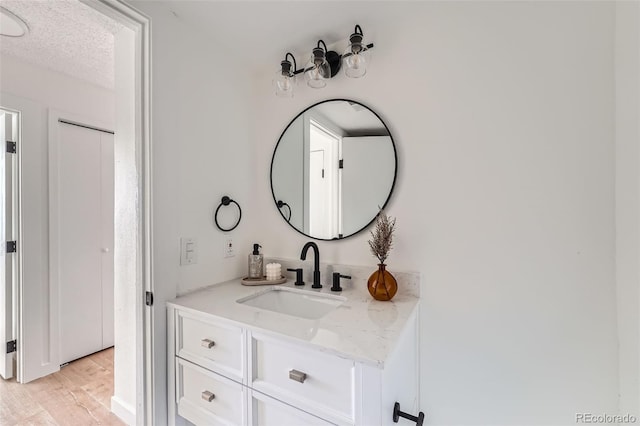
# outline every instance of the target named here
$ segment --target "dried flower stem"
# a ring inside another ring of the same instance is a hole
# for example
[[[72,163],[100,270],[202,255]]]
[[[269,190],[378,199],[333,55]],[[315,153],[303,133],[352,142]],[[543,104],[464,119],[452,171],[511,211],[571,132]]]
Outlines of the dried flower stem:
[[[393,233],[395,228],[396,218],[390,218],[381,208],[376,221],[374,230],[370,231],[372,239],[368,241],[372,254],[378,258],[381,264],[384,264],[388,256],[393,244]]]

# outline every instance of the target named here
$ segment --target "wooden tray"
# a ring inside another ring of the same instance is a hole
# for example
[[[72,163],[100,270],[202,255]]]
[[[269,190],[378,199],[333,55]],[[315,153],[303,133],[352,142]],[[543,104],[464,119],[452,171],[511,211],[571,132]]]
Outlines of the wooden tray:
[[[287,278],[283,276],[277,280],[266,280],[266,276],[263,276],[263,278],[253,278],[243,277],[240,284],[249,286],[266,285],[273,285],[282,284],[286,282]]]

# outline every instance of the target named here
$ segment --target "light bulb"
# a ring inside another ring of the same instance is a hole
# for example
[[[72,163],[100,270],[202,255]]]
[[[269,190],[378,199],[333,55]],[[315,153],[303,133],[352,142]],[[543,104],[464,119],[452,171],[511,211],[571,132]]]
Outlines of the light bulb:
[[[275,79],[276,95],[280,97],[293,97],[293,83],[291,77],[281,75]]]
[[[306,76],[308,86],[315,88],[322,88],[326,86],[326,82],[319,68],[313,67],[305,73],[305,78]]]
[[[330,78],[331,74],[330,66],[325,57],[325,51],[321,48],[314,48],[310,59],[305,68],[305,78],[309,87],[316,88],[322,88],[326,86],[326,79]]]
[[[370,53],[367,45],[363,43],[363,35],[360,27],[356,25],[356,30],[350,37],[350,42],[342,57],[346,76],[352,78],[359,78],[365,75],[367,66],[369,62],[369,57]]]
[[[281,68],[276,74],[273,81],[276,96],[281,97],[293,97],[293,90],[295,81],[295,77],[294,73],[291,68],[291,63],[286,59],[281,62]]]
[[[345,73],[348,77],[355,78],[359,78],[365,75],[366,73],[367,60],[366,57],[360,54],[353,54],[345,59]]]

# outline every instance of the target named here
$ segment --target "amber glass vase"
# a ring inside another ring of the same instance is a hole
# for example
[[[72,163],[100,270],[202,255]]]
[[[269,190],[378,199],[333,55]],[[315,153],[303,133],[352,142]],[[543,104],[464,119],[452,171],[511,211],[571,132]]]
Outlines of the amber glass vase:
[[[368,280],[368,291],[374,299],[381,301],[388,301],[393,298],[397,291],[397,282],[393,275],[386,270],[386,264],[378,264],[378,270],[373,273]]]

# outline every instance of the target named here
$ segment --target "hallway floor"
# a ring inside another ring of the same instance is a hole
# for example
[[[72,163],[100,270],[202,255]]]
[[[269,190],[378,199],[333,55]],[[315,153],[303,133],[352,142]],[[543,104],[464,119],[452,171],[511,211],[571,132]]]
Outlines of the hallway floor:
[[[15,379],[5,381],[0,378],[0,425],[125,425],[117,417],[110,412],[110,400],[113,393],[113,364],[114,350],[111,348],[75,361],[64,367],[58,372],[23,385],[16,383]]]

